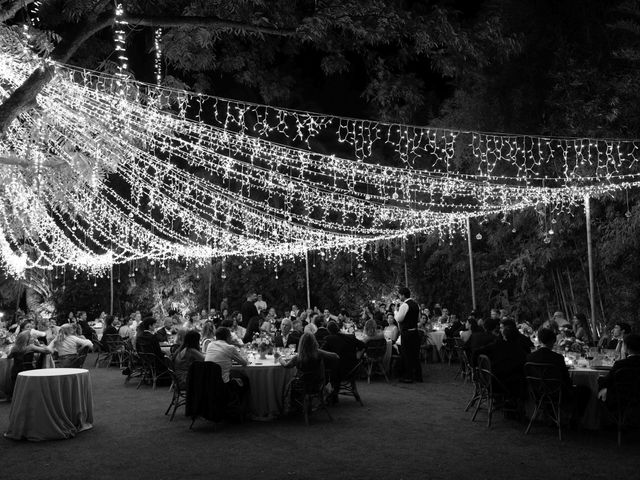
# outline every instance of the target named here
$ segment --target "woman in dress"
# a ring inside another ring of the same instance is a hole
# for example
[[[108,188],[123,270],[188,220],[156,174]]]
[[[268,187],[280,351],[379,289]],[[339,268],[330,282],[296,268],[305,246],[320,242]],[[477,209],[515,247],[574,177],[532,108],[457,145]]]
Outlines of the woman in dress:
[[[28,329],[19,333],[16,338],[15,342],[7,358],[13,359],[11,374],[12,385],[14,384],[18,374],[22,371],[31,370],[35,368],[41,368],[45,354],[52,353],[48,347],[36,345],[32,336]],[[38,361],[38,366],[34,366],[34,357],[35,353],[40,353],[40,358]]]
[[[204,355],[200,349],[200,334],[194,330],[180,330],[185,332],[183,341],[178,350],[173,354],[174,370],[175,374],[179,381],[180,388],[185,388],[186,386],[188,372],[192,363],[196,361],[204,361]],[[205,328],[208,323],[214,324],[211,322],[205,322]]]
[[[389,340],[394,344],[398,338],[399,332],[397,324],[394,317],[394,313],[387,313],[387,320],[388,326],[384,330],[384,334],[385,338]]]

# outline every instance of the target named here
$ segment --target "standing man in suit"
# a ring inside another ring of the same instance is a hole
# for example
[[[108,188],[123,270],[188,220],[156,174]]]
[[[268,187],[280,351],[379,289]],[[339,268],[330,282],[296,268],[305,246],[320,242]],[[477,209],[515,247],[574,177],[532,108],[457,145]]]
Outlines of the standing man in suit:
[[[422,374],[419,356],[420,350],[420,337],[418,329],[419,311],[419,306],[411,297],[410,290],[406,287],[401,287],[398,292],[400,300],[402,301],[401,305],[396,309],[394,317],[399,326],[401,342],[400,349],[400,356],[402,367],[402,376],[400,381],[404,383],[422,382]]]
[[[253,293],[248,293],[246,299],[246,301],[242,304],[240,313],[242,314],[242,326],[247,328],[252,319],[259,317],[258,311],[256,307],[255,303],[257,299],[257,294]]]

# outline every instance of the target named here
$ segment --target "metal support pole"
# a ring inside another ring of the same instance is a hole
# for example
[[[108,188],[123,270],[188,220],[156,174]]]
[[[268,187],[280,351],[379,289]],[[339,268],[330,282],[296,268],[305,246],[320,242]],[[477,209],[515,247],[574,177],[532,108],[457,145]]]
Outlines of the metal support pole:
[[[404,237],[402,240],[402,250],[403,256],[404,268],[405,286],[408,288],[409,283],[408,278],[407,257],[406,240]]]
[[[311,309],[310,291],[309,270],[309,262],[308,251],[305,251],[305,255],[306,277],[306,282],[307,304],[307,309]]]
[[[473,310],[477,310],[475,288],[474,276],[473,255],[471,235],[470,220],[468,216],[466,219],[467,234],[468,244],[469,264],[470,270],[470,280],[471,288],[472,304]]]
[[[210,263],[208,283],[208,309],[207,313],[211,312],[211,301],[212,279],[212,275],[213,265],[211,260]]]
[[[590,302],[591,316],[591,320],[593,335],[597,333],[595,314],[596,316],[595,299],[595,284],[592,246],[591,223],[591,216],[590,199],[588,195],[584,195],[584,199],[586,223],[588,258],[589,280]]]
[[[111,264],[110,271],[110,315],[113,315],[114,309],[114,294],[113,273],[113,264]]]

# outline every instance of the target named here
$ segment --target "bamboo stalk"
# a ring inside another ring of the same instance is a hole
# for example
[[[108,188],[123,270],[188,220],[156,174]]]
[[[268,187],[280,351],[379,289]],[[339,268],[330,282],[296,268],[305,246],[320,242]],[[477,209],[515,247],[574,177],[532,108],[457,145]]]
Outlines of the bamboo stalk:
[[[567,267],[566,272],[569,284],[569,290],[571,294],[572,304],[573,304],[574,314],[578,312],[578,310],[574,292],[572,284],[572,281],[570,273],[568,269]]]
[[[564,290],[562,283],[562,280],[559,269],[555,269],[555,272],[558,278],[558,283],[560,291],[565,314],[568,321],[571,317],[571,315],[569,310],[567,306],[567,302],[565,297]]]

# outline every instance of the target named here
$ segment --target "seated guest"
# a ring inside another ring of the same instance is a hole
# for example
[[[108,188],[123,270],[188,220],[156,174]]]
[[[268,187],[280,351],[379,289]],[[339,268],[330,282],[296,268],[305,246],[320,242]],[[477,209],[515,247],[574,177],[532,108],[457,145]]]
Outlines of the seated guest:
[[[281,327],[281,331],[277,333],[274,338],[274,346],[280,348],[286,348],[292,346],[296,349],[300,338],[300,334],[293,329],[293,322],[288,318],[282,319]]]
[[[523,350],[529,353],[534,349],[534,345],[530,338],[524,335],[517,330],[516,324],[514,320],[509,318],[504,318],[500,323],[500,327],[501,331],[508,326],[509,327],[513,327],[518,333],[518,341]]]
[[[156,366],[161,370],[166,370],[165,361],[165,354],[163,353],[158,340],[154,334],[154,328],[156,323],[156,319],[152,317],[145,317],[141,323],[141,332],[136,335],[136,350],[140,353],[148,353],[153,354],[156,358]]]
[[[575,338],[590,346],[593,346],[593,338],[591,334],[591,330],[587,319],[585,315],[581,313],[576,313],[574,317],[573,329],[575,333]]]
[[[287,361],[281,356],[279,362],[286,368],[290,368],[297,367],[299,371],[304,373],[309,372],[319,372],[321,362],[325,361],[325,364],[335,365],[339,360],[338,355],[334,353],[320,349],[317,341],[314,335],[309,333],[304,333],[300,338],[297,350],[297,354]],[[329,322],[330,325],[335,322]]]
[[[18,374],[22,371],[31,370],[35,368],[42,368],[45,355],[51,353],[50,347],[36,345],[35,340],[28,329],[17,335],[15,342],[10,351],[8,358],[13,359],[11,374],[12,385],[14,384]],[[34,357],[36,353],[41,354],[37,364],[34,364]]]
[[[631,327],[628,323],[622,322],[617,322],[614,327],[610,336],[605,335],[598,341],[598,346],[605,349],[615,350],[620,350],[622,345],[624,336],[625,336],[631,333]]]
[[[172,333],[173,325],[173,320],[170,318],[165,318],[163,325],[160,329],[157,330],[154,334],[157,339],[159,343],[166,343],[169,337]]]
[[[200,347],[201,351],[206,352],[207,346],[208,348],[209,343],[215,339],[215,331],[216,329],[213,321],[207,321],[203,324],[203,328],[200,343]]]
[[[387,325],[383,332],[384,337],[389,340],[394,344],[397,340],[399,335],[399,330],[393,314],[392,312],[387,314]]]
[[[365,323],[363,331],[364,337],[363,335],[362,342],[365,344],[372,340],[385,339],[384,333],[377,329],[377,324],[375,320],[371,319]]]
[[[362,355],[366,347],[365,344],[354,336],[340,333],[338,325],[334,322],[329,322],[327,327],[329,334],[325,339],[324,346],[324,350],[335,353],[339,356],[339,361],[337,367],[327,365],[331,370],[332,385],[334,386],[335,401],[337,398],[337,392],[341,379],[346,378],[356,365],[359,359]]]
[[[508,325],[502,329],[502,336],[492,343],[483,347],[477,349],[474,353],[474,360],[476,365],[478,356],[483,354],[488,356],[491,362],[491,370],[493,374],[507,389],[507,393],[514,397],[520,397],[523,391],[524,379],[523,369],[528,352],[522,346],[518,337],[519,333],[515,327]]]
[[[484,330],[479,326],[475,317],[470,316],[467,320],[465,324],[465,330],[460,331],[460,337],[464,343],[468,342],[470,338],[473,333],[478,333]]]
[[[240,337],[240,333],[244,334],[244,328],[237,326],[237,324],[234,320],[228,319],[221,322],[221,326],[229,329],[231,333],[231,338],[229,343],[238,347],[242,347],[244,344]]]
[[[187,375],[191,364],[196,361],[204,361],[205,357],[200,348],[200,334],[194,330],[185,331],[184,340],[177,351],[173,355],[174,371],[180,383],[180,388],[185,388],[187,381]]]
[[[500,334],[499,327],[499,320],[496,318],[490,318],[484,321],[482,331],[472,333],[469,338],[469,340],[465,343],[465,347],[472,366],[475,366],[475,360],[477,357],[476,353],[478,349],[490,344],[496,342]]]
[[[135,338],[135,331],[133,327],[132,328],[133,318],[131,317],[124,317],[122,323],[121,327],[120,327],[118,332],[121,338],[125,340],[130,340],[133,342]]]
[[[454,338],[459,336],[459,332],[463,330],[463,326],[459,319],[458,319],[457,315],[450,315],[449,319],[451,323],[448,327],[445,328],[445,336],[448,338]]]
[[[242,399],[248,392],[249,387],[248,380],[242,373],[231,370],[232,364],[235,363],[244,366],[248,365],[246,359],[242,357],[237,347],[230,343],[231,337],[231,333],[229,329],[225,327],[219,327],[216,331],[216,339],[209,343],[205,357],[205,361],[217,363],[220,367],[223,381],[228,388],[240,395]]]
[[[75,325],[71,324],[65,324],[60,327],[59,332],[55,339],[49,344],[49,351],[57,352],[61,367],[69,366],[71,361],[77,356],[79,350],[86,347],[90,349],[93,348],[93,343],[88,339],[78,337],[75,333]]]
[[[314,334],[319,345],[323,345],[325,338],[329,335],[329,331],[326,327],[326,323],[324,315],[318,314],[314,319],[314,324],[316,327],[316,331]]]
[[[55,320],[53,319],[49,319],[47,328],[45,331],[45,339],[47,344],[51,343],[51,342],[57,335],[59,331],[60,327],[58,327]]]
[[[104,325],[105,325],[100,343],[105,351],[108,350],[107,340],[113,335],[118,335],[118,330],[113,326],[114,320],[114,316],[109,315],[104,318]]]
[[[303,330],[303,333],[310,333],[314,335],[317,331],[317,326],[312,322],[306,324]]]
[[[614,377],[616,373],[622,369],[634,369],[640,372],[640,335],[636,334],[627,334],[624,339],[627,355],[627,357],[616,361],[606,377],[599,379],[599,389],[598,398],[603,401],[607,402],[607,405],[611,406],[615,405]]]
[[[561,375],[563,397],[567,404],[571,406],[572,414],[572,423],[581,418],[586,408],[591,393],[588,387],[584,386],[574,386],[569,375],[568,367],[566,366],[563,355],[557,353],[552,350],[556,342],[557,338],[552,329],[541,328],[538,332],[538,339],[541,345],[538,349],[527,356],[526,363],[533,363],[550,364],[556,366]]]
[[[234,311],[231,318],[232,324],[231,330],[235,335],[241,343],[244,337],[246,332],[246,328],[242,326],[243,321],[241,312]]]

